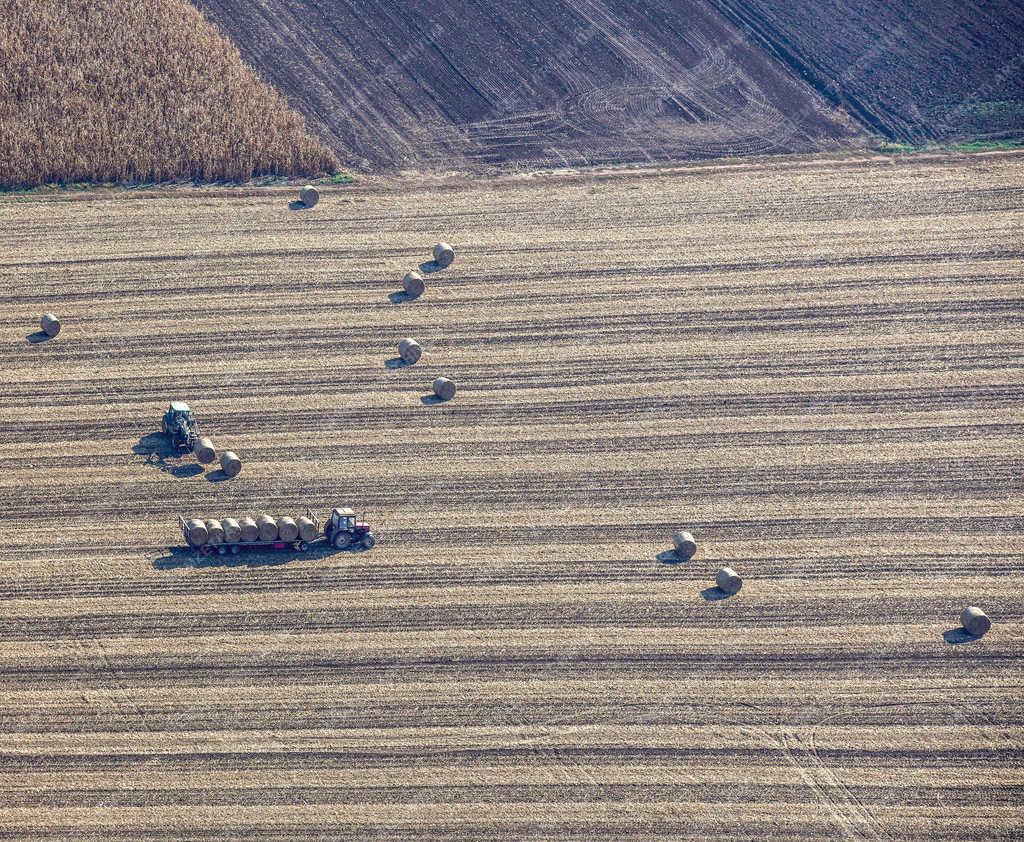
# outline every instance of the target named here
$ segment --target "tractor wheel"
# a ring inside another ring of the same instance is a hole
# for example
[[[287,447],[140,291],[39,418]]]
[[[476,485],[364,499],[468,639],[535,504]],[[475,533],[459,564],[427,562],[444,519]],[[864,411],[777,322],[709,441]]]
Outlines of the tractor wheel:
[[[347,548],[351,544],[352,537],[349,532],[339,531],[334,535],[333,542],[334,547],[339,550]]]
[[[375,538],[371,533],[367,533],[362,540],[361,545],[364,550],[368,550],[372,549],[375,544]]]

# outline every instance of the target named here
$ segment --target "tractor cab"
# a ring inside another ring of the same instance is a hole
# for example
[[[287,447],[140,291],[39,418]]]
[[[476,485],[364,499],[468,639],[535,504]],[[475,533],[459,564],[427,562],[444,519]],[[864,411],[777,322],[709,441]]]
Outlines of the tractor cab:
[[[337,549],[343,549],[348,547],[369,549],[375,544],[375,539],[367,523],[358,521],[356,514],[351,508],[335,508],[332,512],[331,517],[326,526],[324,533],[329,542]]]
[[[350,531],[354,530],[356,522],[356,516],[353,510],[349,508],[335,508],[332,513],[331,519],[331,523],[335,529],[344,529]]]

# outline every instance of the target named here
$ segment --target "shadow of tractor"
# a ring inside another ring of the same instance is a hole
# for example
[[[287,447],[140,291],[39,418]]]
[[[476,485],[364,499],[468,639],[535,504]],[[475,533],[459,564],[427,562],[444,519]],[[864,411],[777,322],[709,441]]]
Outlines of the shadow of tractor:
[[[195,476],[203,472],[203,467],[197,463],[177,464],[166,461],[178,456],[164,433],[154,432],[142,436],[132,448],[132,452],[143,457],[146,464],[179,478]]]

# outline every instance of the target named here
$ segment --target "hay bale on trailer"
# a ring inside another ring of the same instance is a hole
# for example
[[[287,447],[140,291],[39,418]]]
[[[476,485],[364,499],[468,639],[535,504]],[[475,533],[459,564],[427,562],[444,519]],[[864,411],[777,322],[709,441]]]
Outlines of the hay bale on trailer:
[[[209,535],[206,525],[203,520],[193,518],[187,521],[186,526],[186,539],[190,546],[195,547],[199,547],[203,545],[207,542]]]
[[[409,271],[403,278],[402,283],[403,289],[410,298],[417,298],[422,295],[425,290],[425,284],[422,276],[419,272],[413,271]]]
[[[245,517],[240,522],[240,541],[244,543],[252,543],[260,540],[260,535],[259,526],[253,517]]]
[[[257,519],[259,540],[263,542],[269,542],[277,540],[279,532],[277,521],[272,517],[266,514],[262,514]]]
[[[306,516],[302,516],[297,519],[297,523],[300,539],[308,543],[314,541],[318,537],[319,533],[318,527],[314,520]]]
[[[241,539],[241,527],[238,521],[233,518],[223,518],[221,522],[224,534],[224,542],[229,544],[234,543],[238,543]]]
[[[444,402],[452,399],[456,392],[456,384],[450,379],[443,377],[438,377],[433,383],[433,390],[435,395]]]
[[[406,364],[411,365],[415,364],[422,356],[422,349],[418,342],[411,338],[403,338],[399,343],[398,348],[399,356]]]
[[[206,437],[200,437],[196,443],[194,450],[195,455],[198,461],[203,464],[210,464],[216,459],[216,452],[212,441]]]
[[[59,320],[53,313],[47,312],[42,315],[40,321],[41,330],[49,337],[54,337],[60,332],[61,324]]]
[[[279,538],[283,541],[288,542],[296,540],[299,535],[299,529],[295,519],[288,516],[281,516],[278,521]]]
[[[742,579],[731,567],[723,567],[718,572],[716,578],[716,584],[719,589],[728,594],[736,594],[742,587]]]
[[[305,207],[311,208],[317,204],[320,198],[318,190],[313,185],[305,185],[300,191],[300,200]]]
[[[677,531],[671,536],[677,557],[683,561],[689,560],[695,553],[697,549],[697,545],[691,533],[684,531]]]
[[[965,630],[971,634],[978,637],[982,636],[990,630],[991,626],[991,622],[983,610],[976,606],[969,606],[963,609],[961,616],[961,623]]]
[[[225,535],[223,527],[220,521],[211,519],[205,522],[208,534],[208,544],[219,544],[224,543]]]
[[[454,260],[455,254],[453,248],[448,244],[444,242],[440,242],[434,245],[433,252],[434,260],[440,268],[445,268],[451,265]]]
[[[221,468],[225,475],[229,477],[234,477],[238,475],[242,467],[241,462],[237,455],[234,452],[226,451],[221,454],[220,460]]]

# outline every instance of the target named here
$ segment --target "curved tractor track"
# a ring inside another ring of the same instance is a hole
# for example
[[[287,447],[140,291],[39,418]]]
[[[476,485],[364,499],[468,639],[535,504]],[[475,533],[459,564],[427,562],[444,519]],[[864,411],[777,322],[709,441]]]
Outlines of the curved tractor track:
[[[1021,294],[1024,169],[1016,156],[794,161],[456,184],[325,189],[315,211],[289,211],[290,192],[173,191],[60,198],[7,197],[0,203],[4,368],[0,404],[0,835],[30,839],[535,838],[1013,838],[1022,828],[1021,689],[1024,372]],[[380,536],[374,551],[203,559],[177,548],[176,515],[298,511],[356,505]],[[162,453],[152,437],[169,398],[188,399],[217,444],[243,457],[242,475],[222,482]],[[413,302],[389,298],[440,237],[454,243],[459,257]],[[962,606],[982,604],[996,623],[981,641],[946,643]],[[691,528],[701,547],[691,562],[671,564],[671,531]],[[725,600],[708,590],[723,564],[745,576],[743,591]],[[65,327],[52,341],[27,342],[43,308],[57,311]],[[456,399],[437,406],[423,401],[438,374],[459,382]],[[414,367],[388,365],[406,334],[425,348]]]

